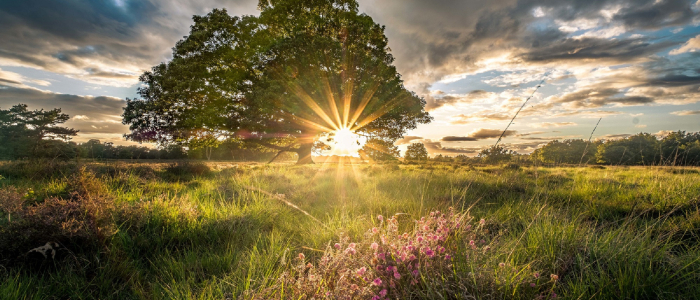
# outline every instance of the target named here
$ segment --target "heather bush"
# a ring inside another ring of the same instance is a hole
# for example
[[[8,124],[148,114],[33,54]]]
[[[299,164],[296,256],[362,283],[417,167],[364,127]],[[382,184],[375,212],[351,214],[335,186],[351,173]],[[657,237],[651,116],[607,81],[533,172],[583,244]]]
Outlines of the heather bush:
[[[369,230],[360,241],[352,242],[347,236],[341,236],[337,243],[328,246],[320,260],[313,263],[307,260],[302,252],[292,261],[293,269],[283,273],[275,285],[254,293],[253,298],[258,299],[283,298],[288,299],[312,299],[316,298],[335,299],[352,299],[359,298],[384,299],[409,298],[413,293],[433,284],[434,280],[450,280],[453,274],[451,270],[454,253],[449,250],[449,242],[459,235],[476,229],[467,223],[472,219],[468,215],[455,213],[451,208],[447,214],[436,211],[416,222],[412,232],[400,232],[396,215],[386,220],[382,216],[378,216],[380,225]]]
[[[0,254],[4,259],[13,261],[24,256],[28,250],[49,243],[57,243],[69,249],[77,251],[81,249],[95,249],[105,245],[107,239],[115,232],[116,228],[113,218],[116,207],[112,198],[108,196],[106,186],[92,174],[83,169],[70,178],[68,188],[69,196],[64,198],[51,197],[37,202],[31,192],[21,192],[12,187],[0,190],[0,208],[6,216],[6,223],[0,227],[0,244],[4,245],[0,250]]]

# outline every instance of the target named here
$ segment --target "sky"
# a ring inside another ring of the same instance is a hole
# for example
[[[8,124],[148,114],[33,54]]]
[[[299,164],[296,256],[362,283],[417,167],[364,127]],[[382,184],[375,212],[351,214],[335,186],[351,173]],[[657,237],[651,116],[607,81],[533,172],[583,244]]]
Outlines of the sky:
[[[423,143],[431,155],[473,155],[495,143],[517,111],[522,108],[500,144],[521,153],[527,153],[554,139],[590,139],[601,139],[620,138],[641,132],[648,132],[660,136],[670,131],[700,131],[700,0],[359,0],[360,10],[385,27],[396,66],[408,88],[424,98],[434,121],[409,132],[396,143],[403,151],[409,143]],[[124,0],[78,1],[28,0],[18,1],[0,0],[0,109],[24,102],[32,109],[59,107],[72,117],[65,125],[81,131],[74,141],[82,142],[95,138],[117,144],[132,144],[121,137],[129,130],[120,120],[126,97],[135,98],[140,75],[158,63],[168,61],[174,44],[188,34],[193,15],[203,15],[215,8],[226,8],[230,15],[257,15],[257,0]]]

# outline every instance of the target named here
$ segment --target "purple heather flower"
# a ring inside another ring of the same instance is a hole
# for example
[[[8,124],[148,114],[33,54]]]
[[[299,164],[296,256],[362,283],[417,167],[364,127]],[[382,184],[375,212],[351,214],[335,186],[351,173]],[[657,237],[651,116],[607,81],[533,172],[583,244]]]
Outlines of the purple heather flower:
[[[398,280],[402,277],[401,276],[398,272],[395,271],[394,273],[394,277]]]
[[[387,291],[388,290],[384,289],[380,291],[380,295],[383,299],[387,294]]]
[[[353,250],[356,246],[356,244],[354,243],[350,243],[349,246],[349,248],[353,248]]]
[[[379,259],[385,260],[386,258],[385,253],[381,252],[383,253],[378,253],[377,255]]]
[[[429,248],[426,248],[425,253],[427,256],[432,258],[435,254],[434,251]]]
[[[417,277],[419,275],[419,271],[420,270],[416,269],[412,271],[412,275],[415,277]]]
[[[446,260],[451,260],[451,256],[448,254],[446,254],[445,257]]]
[[[362,276],[364,275],[366,271],[366,267],[362,267],[360,268],[356,271],[358,276]]]
[[[341,247],[342,246],[338,243],[335,243],[334,246],[336,249],[340,249]]]
[[[373,284],[377,286],[381,285],[382,284],[382,280],[379,278],[377,278],[373,280]]]

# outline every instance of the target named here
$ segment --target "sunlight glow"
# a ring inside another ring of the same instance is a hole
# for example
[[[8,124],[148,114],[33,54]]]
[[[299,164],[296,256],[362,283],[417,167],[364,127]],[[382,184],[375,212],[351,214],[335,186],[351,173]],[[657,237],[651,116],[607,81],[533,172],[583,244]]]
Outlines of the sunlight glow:
[[[331,155],[344,156],[358,156],[358,151],[361,147],[360,137],[348,128],[340,128],[342,129],[333,132],[333,141],[330,145],[331,147]]]

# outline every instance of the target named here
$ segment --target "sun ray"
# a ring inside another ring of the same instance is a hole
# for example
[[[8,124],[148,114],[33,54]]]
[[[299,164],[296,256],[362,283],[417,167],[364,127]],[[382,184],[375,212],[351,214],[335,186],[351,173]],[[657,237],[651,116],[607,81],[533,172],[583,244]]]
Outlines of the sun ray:
[[[298,83],[291,81],[289,85],[291,89],[297,96],[303,102],[310,108],[331,127],[335,130],[339,130],[340,129],[332,120],[328,115],[313,99]]]
[[[405,96],[398,96],[383,105],[378,109],[365,118],[361,121],[359,121],[357,125],[351,128],[351,131],[356,131],[382,116],[395,107],[396,104],[405,98]]]
[[[363,96],[362,100],[358,107],[356,108],[352,118],[348,124],[346,126],[351,127],[355,123],[362,113],[378,89],[379,87],[379,83],[375,82]]]

